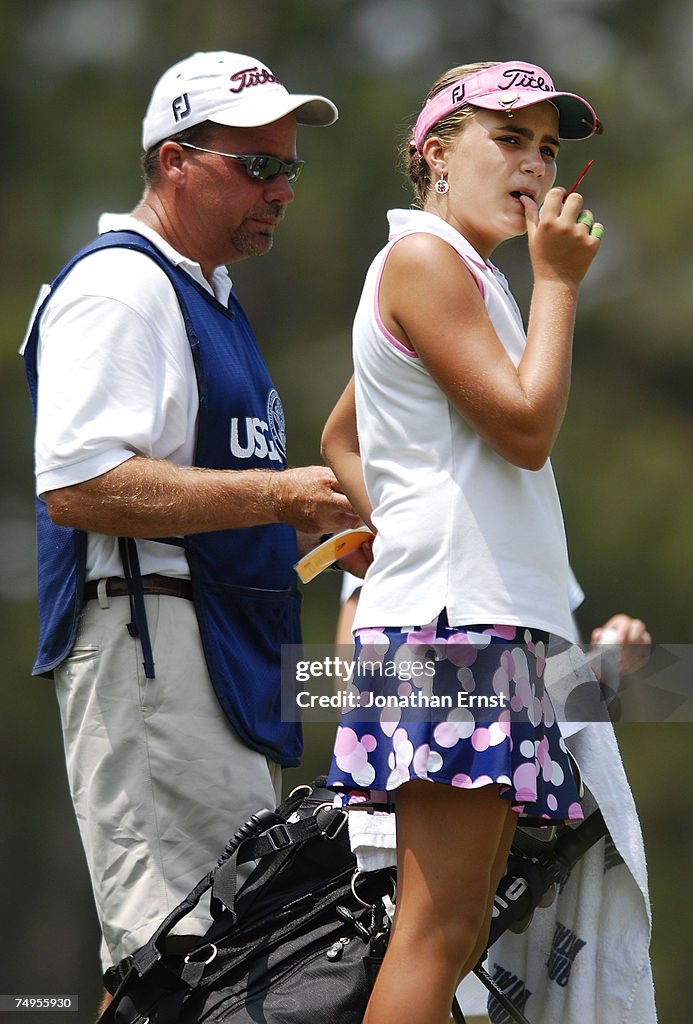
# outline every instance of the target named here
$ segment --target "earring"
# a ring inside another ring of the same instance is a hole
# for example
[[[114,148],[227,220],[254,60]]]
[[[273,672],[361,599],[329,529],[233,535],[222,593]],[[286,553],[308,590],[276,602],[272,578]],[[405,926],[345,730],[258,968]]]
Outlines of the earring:
[[[435,189],[438,194],[443,195],[447,194],[449,190],[449,184],[445,177],[444,177],[442,173],[435,185]]]

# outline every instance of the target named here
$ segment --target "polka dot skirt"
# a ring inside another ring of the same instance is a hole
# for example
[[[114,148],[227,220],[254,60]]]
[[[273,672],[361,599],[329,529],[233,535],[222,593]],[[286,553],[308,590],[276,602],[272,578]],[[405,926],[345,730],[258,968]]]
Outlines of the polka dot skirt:
[[[548,633],[516,626],[482,625],[450,627],[444,612],[436,622],[424,627],[358,629],[355,639],[354,673],[346,691],[345,707],[336,736],[328,786],[347,791],[367,791],[373,800],[411,780],[428,780],[466,789],[500,783],[502,796],[523,816],[562,821],[579,821],[583,816],[566,749],[543,680]]]

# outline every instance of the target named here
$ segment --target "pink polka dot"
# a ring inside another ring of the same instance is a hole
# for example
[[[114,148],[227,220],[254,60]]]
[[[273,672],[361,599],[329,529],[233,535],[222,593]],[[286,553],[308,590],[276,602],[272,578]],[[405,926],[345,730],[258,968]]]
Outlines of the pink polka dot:
[[[339,727],[335,740],[334,751],[335,756],[345,756],[352,752],[356,747],[358,743],[358,737],[353,729],[346,727]]]
[[[524,801],[527,803],[533,803],[536,798],[536,791],[533,789],[516,789],[516,799],[519,800]]]
[[[360,639],[362,646],[371,645],[377,645],[385,650],[389,648],[390,642],[386,633],[376,627],[367,627],[358,630],[356,634]]]
[[[548,767],[551,763],[551,759],[549,751],[549,742],[547,738],[543,736],[536,749],[536,757],[542,768]]]
[[[376,737],[370,734],[366,734],[361,738],[361,743],[365,750],[370,753],[377,748],[377,741]]]
[[[460,737],[459,732],[455,724],[448,722],[442,722],[435,726],[433,735],[436,742],[440,746],[446,748],[451,748],[459,741]]]
[[[490,736],[489,729],[484,727],[477,727],[474,731],[471,737],[471,742],[474,749],[480,752],[485,751],[490,746]]]
[[[509,677],[504,668],[498,668],[494,674],[493,679],[493,687],[496,694],[503,695],[507,698],[509,697]],[[520,705],[516,710],[521,710],[521,702]]]
[[[508,640],[512,640],[516,637],[517,630],[517,626],[498,625],[494,625],[491,630],[485,630],[485,632],[502,638]]]
[[[535,763],[531,762],[527,762],[518,766],[513,775],[513,783],[516,793],[516,800],[523,802],[533,802],[536,798],[536,777],[537,773]]]
[[[552,811],[556,811],[558,807],[558,802],[556,798],[552,793],[547,796],[547,804],[548,808]]]
[[[413,769],[417,776],[422,777],[426,777],[428,772],[428,760],[430,752],[430,748],[426,743],[417,748],[414,754],[413,761]]]
[[[544,723],[547,727],[551,727],[555,721],[555,715],[553,706],[547,693],[543,695],[541,703],[542,705],[543,719]]]
[[[393,746],[395,750],[400,746],[407,742],[409,738],[407,733],[404,728],[400,728],[395,731],[393,738]]]
[[[412,744],[405,729],[398,729],[393,736],[393,746],[395,751],[397,767],[406,767],[413,761],[414,749]]]
[[[470,788],[472,780],[469,776],[463,773],[456,773],[451,780],[451,786],[459,788]]]
[[[380,727],[385,735],[392,737],[396,730],[401,716],[400,708],[384,708],[380,715]]]
[[[340,769],[353,775],[358,784],[365,785],[356,778],[356,774],[367,765],[367,753],[361,744],[357,744],[355,748],[347,754],[338,756],[335,758]]]
[[[527,680],[522,679],[516,681],[515,693],[522,703],[522,706],[529,708],[531,705],[534,699],[533,689]]]
[[[502,654],[501,653],[500,664],[508,678],[514,678],[515,664],[510,651],[504,650]]]
[[[543,710],[541,700],[536,697],[532,699],[528,709],[528,716],[533,726],[536,727],[542,723]]]
[[[494,781],[490,776],[486,775],[480,775],[473,780],[470,788],[477,789],[492,784]]]
[[[408,633],[406,641],[407,645],[415,647],[424,646],[433,646],[436,644],[446,644],[445,638],[436,637],[436,630],[434,625],[426,628]]]
[[[457,644],[464,645],[469,645],[470,641],[467,633],[463,631],[459,631],[451,634],[448,638],[448,644],[457,645]]]
[[[446,649],[446,656],[449,661],[457,667],[469,667],[475,662],[478,656],[478,651],[474,646],[470,645],[464,633],[456,634],[449,638],[448,645]]]

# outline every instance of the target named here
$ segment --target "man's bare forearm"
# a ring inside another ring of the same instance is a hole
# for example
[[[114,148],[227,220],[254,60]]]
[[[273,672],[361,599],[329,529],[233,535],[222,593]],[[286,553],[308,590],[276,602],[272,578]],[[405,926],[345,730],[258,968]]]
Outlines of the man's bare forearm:
[[[281,471],[249,470],[236,471],[178,467],[167,461],[135,456],[104,474],[76,485],[47,492],[44,497],[51,519],[61,525],[109,535],[152,537],[207,532],[284,522],[310,532],[347,528],[354,519],[349,505],[330,471],[321,466]]]

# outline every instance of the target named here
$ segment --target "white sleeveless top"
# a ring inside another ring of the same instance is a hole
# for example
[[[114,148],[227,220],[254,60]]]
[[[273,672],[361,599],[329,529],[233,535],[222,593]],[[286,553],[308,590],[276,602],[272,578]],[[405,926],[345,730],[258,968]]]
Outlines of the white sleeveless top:
[[[491,322],[515,366],[519,363],[526,341],[521,315],[502,274],[479,256],[461,234],[436,215],[416,210],[389,211],[390,239],[369,268],[354,323],[353,340],[358,431],[367,491],[373,507],[372,521],[377,529],[373,560],[364,582],[353,628],[428,624],[445,608],[451,625],[490,624],[525,625],[570,638],[573,634],[568,598],[568,561],[561,509],[550,462],[537,472],[518,468],[493,451],[452,406],[415,354],[403,346],[384,327],[377,307],[380,278],[390,247],[402,236],[422,231],[442,238],[457,251],[477,281]]]

